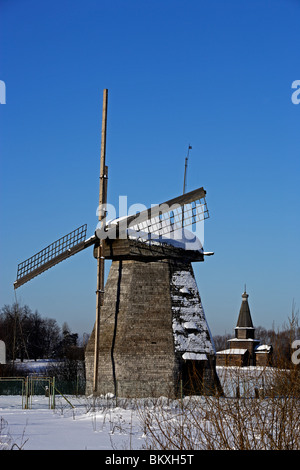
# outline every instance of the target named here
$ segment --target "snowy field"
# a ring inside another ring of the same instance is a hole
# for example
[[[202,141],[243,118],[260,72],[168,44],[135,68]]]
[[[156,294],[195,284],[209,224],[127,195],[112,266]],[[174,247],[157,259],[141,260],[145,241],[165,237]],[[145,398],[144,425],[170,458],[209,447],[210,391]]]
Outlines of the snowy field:
[[[182,400],[171,400],[163,397],[156,399],[125,399],[110,397],[102,398],[67,396],[56,395],[54,409],[50,408],[52,402],[44,395],[32,395],[25,410],[25,399],[20,395],[0,395],[0,450],[20,449],[25,450],[102,450],[104,457],[110,453],[140,451],[152,449],[211,449],[217,448],[240,449],[240,428],[249,449],[268,450],[281,448],[290,449],[299,449],[300,413],[298,400],[272,399],[253,399],[255,387],[261,391],[272,375],[272,369],[248,368],[216,368],[227,398],[186,397]],[[247,401],[235,397],[237,385],[242,397],[245,392],[250,397]]]
[[[33,396],[31,409],[22,409],[22,396],[0,396],[0,417],[1,421],[0,444],[0,450],[21,448],[25,450],[122,450],[143,449],[145,445],[145,438],[137,411],[131,408],[128,404],[124,407],[117,407],[105,399],[102,404],[97,404],[93,411],[93,400],[86,397],[77,398],[68,396],[67,398],[74,407],[73,409],[62,397],[56,397],[56,406],[54,410],[49,409],[49,399],[43,396]]]

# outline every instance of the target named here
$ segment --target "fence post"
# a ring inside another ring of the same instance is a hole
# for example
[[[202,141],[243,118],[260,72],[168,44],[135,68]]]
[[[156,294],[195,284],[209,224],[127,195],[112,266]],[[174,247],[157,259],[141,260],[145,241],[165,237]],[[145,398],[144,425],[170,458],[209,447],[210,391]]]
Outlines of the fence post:
[[[28,405],[29,391],[28,376],[26,376],[25,381],[25,409],[28,409]]]
[[[55,377],[53,377],[52,380],[52,409],[55,409]]]

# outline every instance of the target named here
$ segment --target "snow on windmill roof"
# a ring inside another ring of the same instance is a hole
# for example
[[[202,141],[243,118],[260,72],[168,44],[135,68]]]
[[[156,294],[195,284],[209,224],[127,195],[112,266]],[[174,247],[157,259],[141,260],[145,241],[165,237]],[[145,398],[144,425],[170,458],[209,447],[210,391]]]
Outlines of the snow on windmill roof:
[[[152,244],[166,244],[170,245],[174,247],[181,248],[186,250],[199,251],[203,253],[203,247],[201,242],[199,238],[192,232],[185,228],[180,228],[170,233],[166,233],[163,235],[156,235],[155,233],[143,232],[137,232],[134,230],[128,229],[128,235],[130,239],[137,239],[141,241],[148,242]]]
[[[171,280],[171,291],[172,301],[173,321],[172,323],[175,347],[175,351],[181,353],[182,359],[207,360],[207,354],[214,354],[215,349],[200,297],[195,279],[193,274],[189,269],[174,270]]]

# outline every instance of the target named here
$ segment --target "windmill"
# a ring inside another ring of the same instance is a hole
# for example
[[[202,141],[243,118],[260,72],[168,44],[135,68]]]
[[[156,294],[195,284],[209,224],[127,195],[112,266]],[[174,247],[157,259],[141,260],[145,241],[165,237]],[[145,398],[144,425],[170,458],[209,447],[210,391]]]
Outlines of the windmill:
[[[96,395],[111,393],[121,396],[158,396],[167,394],[174,396],[194,390],[201,393],[214,393],[221,390],[215,370],[215,351],[198,290],[191,263],[204,260],[205,253],[199,239],[185,228],[209,217],[205,196],[207,192],[202,188],[186,193],[138,213],[110,221],[106,220],[107,188],[108,169],[105,163],[108,90],[104,89],[103,96],[98,224],[94,234],[87,239],[87,224],[82,225],[18,265],[15,289],[64,260],[91,246],[97,262],[96,315],[95,324],[87,346],[85,356],[87,385],[85,391]],[[104,259],[113,260],[104,289]]]

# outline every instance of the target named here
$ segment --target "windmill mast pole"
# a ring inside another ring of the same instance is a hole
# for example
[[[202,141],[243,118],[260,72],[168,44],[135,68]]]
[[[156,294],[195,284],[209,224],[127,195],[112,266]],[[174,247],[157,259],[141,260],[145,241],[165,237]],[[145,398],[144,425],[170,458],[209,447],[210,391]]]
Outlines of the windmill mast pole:
[[[96,395],[98,387],[98,376],[99,346],[100,324],[100,315],[101,305],[103,304],[104,284],[104,261],[102,241],[101,239],[99,245],[97,248],[97,279],[96,302],[95,340],[94,355],[94,368],[93,387],[93,391]],[[100,175],[99,200],[98,217],[99,223],[106,216],[102,206],[107,203],[107,167],[105,164],[106,150],[106,139],[107,117],[107,112],[108,90],[104,88],[103,95],[102,126],[101,139]]]
[[[187,157],[186,155],[185,162],[184,178],[183,189],[183,194],[185,194],[186,190],[186,182],[187,170],[189,154],[189,150],[193,148],[189,145],[188,148]],[[184,227],[184,205],[182,208],[182,230]]]
[[[185,194],[186,190],[186,182],[187,170],[189,154],[189,150],[193,148],[189,145],[188,148],[187,157],[185,159],[185,164],[184,177],[183,190],[183,194]]]

